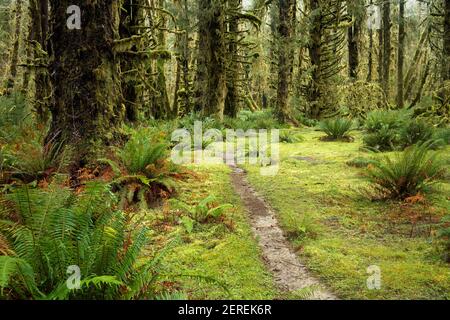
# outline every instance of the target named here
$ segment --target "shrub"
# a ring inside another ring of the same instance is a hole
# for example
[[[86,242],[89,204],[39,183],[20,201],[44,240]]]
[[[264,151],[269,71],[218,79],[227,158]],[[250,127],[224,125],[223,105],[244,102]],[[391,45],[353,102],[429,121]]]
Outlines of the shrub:
[[[397,130],[404,126],[410,119],[410,112],[403,110],[396,110],[398,111],[391,110],[385,111],[387,110],[378,110],[369,113],[365,122],[365,127],[368,133],[372,133],[376,132],[383,128],[385,128]]]
[[[291,144],[301,142],[303,141],[303,137],[298,133],[292,130],[284,130],[280,131],[280,137],[279,135],[280,142],[288,143]]]
[[[418,119],[414,119],[407,122],[404,127],[400,127],[400,141],[404,147],[410,146],[414,144],[421,143],[431,140],[433,137],[434,130],[433,127],[423,120]]]
[[[322,131],[327,135],[326,140],[342,140],[350,138],[349,133],[352,129],[353,123],[351,120],[343,118],[338,118],[334,119],[329,119],[322,121],[319,125],[320,130]]]
[[[170,202],[176,209],[180,209],[188,214],[190,218],[199,223],[203,223],[208,221],[210,219],[216,219],[220,218],[223,214],[225,210],[234,207],[230,204],[225,204],[219,205],[216,203],[217,199],[213,196],[208,196],[197,204],[195,205],[190,205],[184,202],[175,199],[171,199]]]
[[[49,177],[53,173],[61,171],[64,167],[68,165],[68,155],[71,151],[67,149],[63,149],[62,143],[52,143],[50,142],[45,145],[42,145],[41,139],[37,138],[26,142],[19,143],[11,147],[5,148],[4,160],[4,167],[3,169],[11,179],[17,179],[27,183]]]
[[[156,134],[149,129],[143,129],[135,132],[130,139],[121,150],[119,150],[118,155],[122,163],[130,174],[139,174],[144,173],[150,177],[154,177],[155,174],[152,169],[163,164],[168,155],[168,147],[166,143],[162,141],[163,137]]]
[[[383,151],[389,151],[398,149],[401,142],[401,136],[400,132],[410,120],[410,116],[409,112],[402,110],[398,111],[374,111],[368,114],[365,124],[366,135],[363,138],[364,146],[372,150]]]
[[[66,188],[51,184],[48,190],[30,189],[25,186],[6,196],[1,203],[0,235],[7,240],[10,255],[0,256],[0,297],[11,299],[111,299],[152,298],[155,294],[153,283],[157,276],[158,259],[144,263],[136,263],[147,242],[147,232],[145,228],[134,230],[133,226],[128,225],[124,213],[113,209],[116,199],[111,193],[107,185],[98,183],[89,183],[81,194],[76,195]],[[77,266],[81,272],[80,290],[69,290],[66,281],[69,277],[68,272],[70,266]]]
[[[366,176],[376,194],[382,198],[401,199],[417,195],[419,193],[429,191],[431,186],[445,177],[446,171],[444,164],[438,157],[437,153],[431,152],[428,144],[413,146],[398,154],[393,158],[386,156],[370,164],[366,172]]]
[[[433,140],[436,141],[437,144],[441,146],[449,145],[450,143],[450,128],[440,128],[436,129],[433,136]]]
[[[114,174],[113,181],[114,191],[119,191],[121,194],[121,207],[125,208],[135,203],[145,206],[160,198],[167,197],[175,191],[175,183],[173,177],[178,173],[178,168],[168,159],[169,155],[165,134],[151,129],[142,129],[134,132],[129,140],[122,149],[117,150],[117,160],[105,159],[99,159],[99,162],[104,163],[110,166]]]
[[[339,111],[342,116],[350,117],[354,119],[360,118],[365,119],[368,113],[379,108],[387,108],[388,106],[384,92],[380,85],[372,82],[368,83],[364,81],[357,81],[342,85],[339,88],[340,92],[339,93],[341,107]]]
[[[400,142],[400,136],[397,131],[386,126],[385,126],[374,132],[365,134],[363,138],[363,142],[365,147],[371,150],[382,151],[390,151],[395,150]]]
[[[294,116],[294,117],[297,122],[307,127],[314,127],[318,125],[318,121],[314,119],[307,118],[304,114],[300,113],[299,113]]]

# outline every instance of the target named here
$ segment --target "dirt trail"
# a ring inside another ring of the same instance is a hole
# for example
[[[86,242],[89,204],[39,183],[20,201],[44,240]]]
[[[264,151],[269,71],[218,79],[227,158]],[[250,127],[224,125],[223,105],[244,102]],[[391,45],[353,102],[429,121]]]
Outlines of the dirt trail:
[[[240,196],[250,215],[250,222],[254,233],[258,238],[259,244],[263,253],[263,258],[269,270],[274,276],[275,281],[280,290],[284,292],[288,292],[310,287],[315,288],[314,295],[311,299],[318,300],[334,300],[338,298],[335,295],[323,288],[320,284],[318,280],[311,276],[307,269],[299,260],[297,256],[290,246],[279,226],[275,213],[247,182],[245,171],[236,167],[232,167],[233,171],[231,176],[233,185],[236,191]]]

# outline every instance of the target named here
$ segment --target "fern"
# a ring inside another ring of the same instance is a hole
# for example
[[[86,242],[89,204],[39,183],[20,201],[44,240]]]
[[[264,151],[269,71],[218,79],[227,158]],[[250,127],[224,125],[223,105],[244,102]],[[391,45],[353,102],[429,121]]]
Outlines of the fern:
[[[138,265],[137,261],[148,240],[146,229],[128,231],[129,227],[123,213],[114,209],[116,198],[105,183],[89,183],[81,195],[74,195],[69,189],[51,184],[47,190],[31,189],[27,186],[15,189],[11,194],[4,196],[7,201],[14,205],[6,207],[6,201],[0,202],[4,208],[0,212],[12,211],[18,217],[17,221],[0,220],[0,234],[4,236],[11,246],[10,251],[14,256],[0,256],[0,287],[2,297],[7,294],[6,298],[39,299],[116,299],[124,297],[133,298],[144,293],[153,294],[152,286],[157,274],[155,266],[159,261],[151,261]],[[67,278],[67,266],[78,265],[82,276],[80,290],[68,290],[65,282]],[[132,291],[129,286],[135,286],[136,290]],[[9,214],[2,213],[6,218]]]
[[[336,119],[330,119],[322,121],[319,125],[320,130],[324,132],[327,136],[327,140],[341,140],[349,138],[349,133],[352,129],[353,123],[350,119],[338,118]]]
[[[231,204],[214,205],[214,202],[216,202],[216,196],[211,195],[201,200],[197,205],[190,205],[184,202],[172,198],[169,202],[175,207],[173,208],[179,209],[188,213],[191,218],[200,223],[204,222],[210,218],[217,219],[223,215],[224,211],[233,207]]]
[[[377,161],[371,163],[366,171],[366,177],[371,184],[373,190],[380,196],[384,198],[404,199],[408,197],[416,195],[420,192],[424,192],[429,191],[432,185],[444,179],[446,175],[446,169],[442,161],[438,158],[438,154],[430,151],[429,148],[430,142],[422,145],[410,147],[393,158],[386,156]]]

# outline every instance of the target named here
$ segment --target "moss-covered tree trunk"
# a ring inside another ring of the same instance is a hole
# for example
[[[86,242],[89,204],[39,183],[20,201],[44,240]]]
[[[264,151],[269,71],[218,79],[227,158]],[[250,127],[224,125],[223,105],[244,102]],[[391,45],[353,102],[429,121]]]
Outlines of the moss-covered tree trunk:
[[[378,47],[377,66],[378,82],[381,87],[382,87],[383,83],[383,36],[382,21],[381,21],[379,29],[377,29],[378,39]],[[380,5],[380,10],[382,10],[381,6]]]
[[[321,111],[320,101],[321,95],[320,85],[321,79],[321,65],[322,61],[321,59],[322,51],[322,33],[320,5],[319,0],[309,0],[310,16],[310,24],[309,37],[310,39],[308,48],[311,66],[312,66],[311,77],[307,94],[309,106],[308,107],[308,116],[312,118],[319,118]]]
[[[348,68],[349,76],[351,80],[357,80],[358,75],[359,59],[359,49],[358,44],[360,29],[361,19],[353,13],[353,24],[349,27],[347,31],[348,49]]]
[[[450,0],[444,0],[444,23],[443,46],[443,50],[442,73],[442,77],[443,81],[445,81],[450,80]]]
[[[15,7],[15,23],[13,43],[11,51],[11,55],[9,73],[6,88],[7,94],[12,93],[17,75],[17,71],[19,55],[20,35],[21,30],[22,12],[22,8],[23,0],[17,0]]]
[[[153,111],[154,116],[161,119],[171,117],[171,107],[167,88],[166,73],[166,61],[170,56],[164,53],[167,53],[166,38],[167,18],[166,13],[158,11],[159,17],[159,29],[157,34],[158,48],[164,54],[158,55],[158,56],[155,62],[155,70],[157,74],[155,81],[155,88],[157,93],[158,94],[154,95]],[[159,8],[164,9],[166,6],[166,0],[158,0],[157,2]]]
[[[289,103],[289,92],[292,72],[293,58],[293,34],[294,32],[293,17],[295,17],[295,0],[279,0],[279,21],[278,32],[279,36],[278,61],[278,84],[277,97],[276,112],[278,119],[282,122],[288,122],[291,118],[291,113]]]
[[[371,82],[373,77],[372,73],[373,71],[373,51],[374,45],[373,47],[374,42],[373,33],[373,25],[371,25],[368,32],[369,32],[368,36],[369,38],[368,51],[367,70],[368,68],[367,78],[367,82]],[[373,9],[373,0],[370,0],[369,4],[371,9],[372,11]],[[372,19],[372,15],[371,17],[370,15],[369,19]],[[371,15],[375,14],[371,12]]]
[[[79,165],[83,165],[86,159],[95,151],[94,147],[98,141],[104,144],[113,143],[117,137],[117,132],[123,119],[123,111],[119,103],[120,84],[118,77],[118,65],[114,49],[114,41],[118,35],[118,6],[117,1],[110,0],[100,1],[77,1],[81,11],[81,29],[69,29],[67,25],[68,16],[66,9],[74,3],[70,0],[50,0],[51,10],[51,20],[50,51],[51,59],[49,68],[51,82],[53,90],[53,100],[50,106],[52,117],[51,127],[47,137],[47,141],[61,141],[73,147],[76,159]]]
[[[405,38],[406,34],[405,33],[405,0],[399,0],[399,11],[398,24],[399,28],[398,33],[398,43],[397,66],[397,98],[396,100],[397,104],[397,108],[403,108],[404,104],[404,60]]]
[[[199,44],[197,60],[196,93],[196,110],[201,111],[204,116],[209,116],[217,118],[221,120],[224,114],[225,100],[227,91],[226,80],[226,54],[227,52],[225,34],[225,13],[223,1],[215,0],[199,0],[199,13],[198,17],[199,29]]]
[[[235,118],[239,110],[238,100],[239,98],[238,88],[239,68],[238,42],[239,24],[238,18],[234,15],[229,16],[228,29],[228,50],[227,54],[228,58],[228,66],[227,89],[227,94],[225,104],[225,115]],[[241,10],[241,0],[229,0],[228,2],[230,11],[232,12]]]
[[[143,50],[140,46],[141,41],[136,40],[129,49],[130,53],[121,53],[120,66],[122,77],[122,102],[125,106],[126,110],[126,120],[133,123],[139,119],[143,103],[143,87],[142,80],[139,75],[143,68],[141,58],[136,54],[132,54]],[[137,39],[141,34],[139,25],[142,21],[142,9],[143,1],[135,0],[122,0],[122,7],[120,15],[120,21],[119,34],[121,39],[130,39],[134,37]]]
[[[391,56],[391,8],[390,1],[385,1],[383,5],[383,55],[383,89],[388,100],[390,95],[390,78]]]
[[[48,64],[47,46],[48,26],[49,20],[48,12],[49,6],[48,0],[30,0],[29,5],[30,23],[28,32],[27,55],[27,67],[24,73],[23,90],[28,92],[30,80],[34,81],[34,91],[31,97],[39,123],[46,123],[49,119],[49,111],[48,107],[50,95],[50,88],[48,72],[46,65]]]
[[[207,45],[207,41],[208,21],[205,16],[205,12],[209,9],[209,0],[198,0],[198,11],[197,15],[198,25],[198,37],[197,41],[198,43],[196,55],[196,68],[195,81],[194,104],[194,111],[201,112],[205,103],[205,96],[204,92],[206,85],[206,81]]]

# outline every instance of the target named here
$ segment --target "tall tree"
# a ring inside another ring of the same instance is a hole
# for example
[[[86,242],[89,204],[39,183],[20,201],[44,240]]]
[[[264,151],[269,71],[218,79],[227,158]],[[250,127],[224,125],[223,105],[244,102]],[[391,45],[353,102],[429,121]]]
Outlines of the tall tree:
[[[279,36],[278,59],[278,83],[277,98],[276,111],[279,121],[286,122],[291,120],[291,112],[288,99],[289,97],[289,89],[292,75],[293,57],[294,24],[293,22],[295,18],[295,6],[296,2],[293,0],[279,0],[279,21],[278,32]]]
[[[368,19],[370,20],[369,25],[369,31],[368,38],[369,36],[368,56],[367,67],[368,71],[367,76],[367,82],[371,82],[373,77],[373,59],[374,39],[374,35],[373,31],[375,27],[376,21],[373,20],[377,18],[375,16],[374,18],[375,12],[374,11],[373,0],[370,0],[369,5],[369,15]]]
[[[125,114],[127,120],[131,122],[138,121],[143,103],[143,97],[142,82],[139,73],[142,69],[142,59],[139,58],[138,53],[142,51],[142,35],[140,25],[143,21],[143,0],[123,0],[121,5],[119,35],[121,39],[127,39],[130,43],[127,52],[121,53],[120,60],[120,70],[122,75],[121,88],[121,99],[126,111]]]
[[[384,36],[383,27],[383,18],[382,20],[380,16],[380,22],[377,30],[378,38],[378,48],[377,66],[378,82],[381,87],[383,86],[383,80],[384,76],[383,71],[383,57],[384,59],[383,50],[384,39],[383,34]],[[379,13],[383,12],[383,5],[381,2],[379,5]]]
[[[444,0],[444,10],[443,15],[444,13],[443,44],[443,60],[442,75],[442,79],[445,81],[450,80],[450,0]]]
[[[341,21],[347,18],[345,11],[344,1],[338,0],[332,2],[323,0],[309,0],[309,35],[308,48],[311,67],[311,73],[308,85],[306,87],[306,96],[308,103],[307,115],[312,118],[320,118],[327,105],[324,101],[325,95],[323,94],[324,88],[330,85],[330,79],[341,72],[343,68],[341,66],[342,50],[345,45],[345,31],[338,27]]]
[[[397,107],[401,109],[404,105],[404,73],[405,39],[405,0],[399,0],[398,31],[398,38],[397,71]]]
[[[50,78],[53,90],[53,100],[50,106],[52,117],[51,127],[46,141],[60,141],[72,146],[74,150],[74,154],[79,165],[83,165],[85,161],[89,157],[96,142],[111,143],[116,138],[119,125],[123,120],[123,113],[119,103],[119,97],[120,85],[118,77],[118,64],[114,48],[114,44],[118,34],[118,18],[119,10],[117,1],[85,1],[79,2],[81,17],[81,29],[68,29],[66,9],[73,4],[71,0],[50,0],[51,11],[50,38]]]
[[[50,96],[50,88],[49,77],[47,67],[48,62],[47,45],[49,14],[49,5],[48,0],[30,0],[29,5],[30,25],[29,23],[27,50],[27,67],[24,72],[23,91],[29,91],[28,83],[33,74],[34,90],[34,97],[31,93],[33,103],[37,117],[41,123],[46,123],[49,118],[49,112],[48,107]]]
[[[11,53],[10,65],[9,70],[9,75],[6,87],[7,93],[11,93],[13,90],[15,82],[17,75],[17,71],[19,56],[20,35],[21,31],[22,13],[22,8],[23,0],[17,0],[15,7],[15,25],[13,43]]]
[[[196,78],[197,84],[196,92],[197,104],[197,109],[202,112],[204,116],[212,116],[218,118],[219,120],[223,119],[227,89],[226,82],[226,54],[227,50],[226,45],[225,13],[224,2],[217,0],[199,0],[199,45],[197,59],[197,74]]]
[[[155,67],[156,77],[154,85],[157,94],[152,95],[153,99],[152,108],[153,115],[157,118],[163,118],[172,116],[171,113],[171,107],[167,88],[166,69],[166,61],[171,57],[167,49],[166,37],[167,21],[167,15],[165,11],[166,1],[164,0],[158,0],[158,8],[162,9],[156,13],[159,19],[157,29],[158,29],[157,34],[158,50],[162,54],[158,54],[155,61]]]
[[[227,11],[231,13],[228,19],[228,51],[227,53],[228,61],[227,92],[225,104],[225,114],[231,117],[236,117],[239,110],[238,100],[239,100],[238,84],[239,80],[239,58],[238,47],[239,25],[239,16],[235,13],[239,13],[241,9],[241,0],[228,0],[228,6]]]
[[[362,15],[359,1],[353,1],[347,1],[347,7],[352,21],[351,25],[347,28],[348,50],[348,66],[349,76],[351,80],[356,80],[358,75],[359,59],[359,48],[358,44],[362,20],[361,15]]]
[[[390,93],[390,78],[391,56],[391,5],[390,0],[386,0],[383,4],[383,19],[382,17],[383,23],[383,63],[382,67],[383,71],[383,89],[387,98],[389,99]]]

